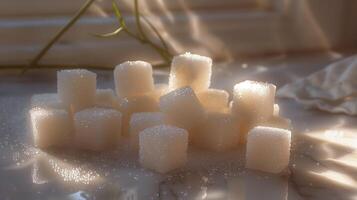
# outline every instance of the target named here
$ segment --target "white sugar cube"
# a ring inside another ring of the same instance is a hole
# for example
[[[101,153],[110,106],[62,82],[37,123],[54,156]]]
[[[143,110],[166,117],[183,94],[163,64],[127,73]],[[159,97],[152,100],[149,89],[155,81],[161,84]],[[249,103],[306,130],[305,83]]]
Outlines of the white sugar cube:
[[[204,108],[209,111],[222,111],[228,109],[228,102],[229,94],[225,90],[213,89],[210,89],[197,93],[197,96]]]
[[[155,88],[153,94],[154,98],[158,101],[159,101],[160,97],[168,93],[169,92],[168,85],[169,84],[155,84]]]
[[[147,112],[155,112],[159,111],[158,103],[155,99],[155,98],[150,95],[144,95],[140,96],[130,97],[119,99],[120,104],[118,109],[123,115],[122,134],[124,135],[128,135],[129,130],[129,124],[131,116],[134,113]]]
[[[280,108],[278,104],[274,104],[273,111],[273,116],[279,116],[280,112]]]
[[[128,61],[116,66],[114,73],[115,87],[118,96],[123,98],[132,96],[141,95],[154,91],[154,85],[152,68],[151,64],[143,61]]]
[[[250,119],[257,122],[266,120],[272,116],[273,114],[275,98],[275,94],[276,86],[272,84],[260,82],[253,81],[244,81],[239,83],[234,86],[233,99],[233,104],[232,106],[233,112],[238,112],[238,115],[241,115]]]
[[[96,151],[100,151],[111,148],[119,142],[121,133],[121,121],[122,117],[121,113],[113,109],[105,108],[94,107],[77,112],[74,116],[75,132],[75,136],[76,144],[79,148],[89,150]]]
[[[210,85],[211,74],[212,68],[212,59],[208,57],[198,55],[194,54],[186,53],[174,57],[172,62],[170,75],[169,80],[169,86],[170,90],[174,90],[183,87],[189,86],[196,92],[208,89]]]
[[[69,114],[66,110],[58,109],[45,109],[36,107],[29,110],[31,122],[34,142],[35,146],[42,148],[46,148],[54,146],[63,146],[67,145],[70,139],[73,134],[73,126],[71,118]]]
[[[139,133],[139,159],[142,166],[156,171],[161,173],[165,173],[171,170],[184,166],[186,162],[187,158],[188,134],[186,130],[172,126],[163,125],[160,125],[145,129]]]
[[[65,108],[63,104],[56,93],[46,93],[44,94],[36,94],[31,97],[31,108],[40,107],[38,108],[51,109],[63,109]]]
[[[205,119],[201,124],[200,130],[194,138],[194,143],[199,146],[203,148],[211,150],[221,152],[219,151],[224,151],[232,149],[238,146],[239,140],[239,130],[237,125],[230,114],[218,112],[208,112]]]
[[[131,147],[134,149],[138,149],[139,145],[139,132],[140,132],[145,129],[153,126],[160,125],[165,123],[164,116],[162,113],[158,112],[143,112],[139,113],[136,113],[132,114],[130,122],[130,126],[129,130],[130,140]]]
[[[64,104],[66,106],[73,112],[75,112],[92,106],[95,104],[96,86],[96,74],[87,70],[81,69],[74,70],[62,70],[57,72],[57,84],[58,94],[60,99]]]
[[[179,127],[188,130],[192,135],[192,129],[194,129],[197,124],[203,119],[204,115],[204,111],[200,103],[193,90],[189,87],[183,87],[185,88],[180,88],[173,91],[161,97],[159,105],[160,107],[160,111],[164,113],[168,123]]]
[[[288,166],[290,154],[291,132],[288,130],[276,128],[259,126],[251,130],[248,136],[247,142],[246,161],[246,167],[252,169],[259,170],[272,173],[279,173],[282,171]]]
[[[115,99],[116,98],[112,89],[97,89],[96,92],[96,100],[95,102],[96,106],[101,107],[105,107],[112,108],[114,107],[114,103]]]

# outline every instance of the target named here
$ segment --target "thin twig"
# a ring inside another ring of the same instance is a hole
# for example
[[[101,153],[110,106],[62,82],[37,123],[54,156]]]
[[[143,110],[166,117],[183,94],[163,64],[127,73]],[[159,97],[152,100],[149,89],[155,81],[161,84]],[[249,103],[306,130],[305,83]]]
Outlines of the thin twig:
[[[120,27],[113,32],[101,35],[95,35],[101,37],[109,37],[117,35],[122,31],[129,35],[131,37],[135,39],[144,44],[148,44],[162,57],[165,62],[157,65],[153,65],[153,67],[164,67],[168,66],[172,58],[172,55],[169,51],[168,46],[159,32],[155,27],[148,19],[141,15],[139,9],[138,0],[134,0],[136,25],[139,33],[138,35],[130,31],[127,27],[124,18],[123,18],[118,6],[115,2],[115,0],[113,0],[112,4],[117,18],[120,25]],[[95,0],[87,0],[85,3],[64,27],[60,29],[58,33],[54,35],[52,39],[47,43],[28,65],[12,65],[0,66],[0,69],[7,69],[22,70],[22,73],[26,72],[29,68],[40,69],[38,68],[57,69],[70,69],[74,66],[63,66],[53,65],[39,64],[39,61],[43,58],[53,45],[60,39],[63,34],[67,31],[80,19],[90,6]],[[154,32],[159,39],[163,47],[156,44],[149,39],[143,30],[141,22],[141,16],[144,20]],[[102,70],[112,70],[114,67],[88,66],[76,66],[82,68]]]
[[[167,63],[171,61],[171,56],[168,55],[167,51],[154,43],[150,40],[148,38],[146,34],[143,30],[141,22],[141,17],[138,0],[134,0],[134,8],[136,25],[139,33],[139,35],[142,39],[141,42],[143,43],[147,43],[155,49]],[[161,38],[163,39],[162,36]]]
[[[117,35],[122,31],[123,31],[123,27],[119,27],[119,28],[112,32],[104,34],[94,34],[94,36],[103,38],[110,37]]]
[[[127,28],[124,18],[123,18],[119,8],[118,4],[116,4],[115,0],[112,1],[112,6],[114,10],[116,16],[121,27],[126,28]]]
[[[119,7],[115,1],[113,1],[112,5],[120,26],[117,30],[122,27],[122,31],[126,33],[133,38],[144,44],[146,44],[150,46],[168,63],[171,61],[172,57],[168,50],[165,49],[156,44],[149,39],[148,38],[143,31],[141,27],[140,17],[140,13],[138,9],[137,0],[135,0],[135,15],[139,20],[136,21],[139,32],[139,35],[136,34],[130,31],[126,26],[125,21],[123,18],[120,10]],[[107,36],[109,37],[114,36],[119,34],[119,32],[116,33],[114,32],[103,35],[100,36],[104,37]],[[160,36],[162,40],[164,39]],[[155,30],[157,31],[156,27]]]
[[[144,20],[154,32],[160,41],[167,52],[169,53],[169,49],[167,44],[166,42],[161,35],[155,26],[151,23],[149,19],[144,16],[141,15],[141,16]]]
[[[145,40],[147,39],[147,37],[144,31],[143,30],[142,25],[141,27],[140,12],[138,2],[138,0],[134,0],[134,6],[135,18],[136,24],[139,34],[140,37]]]
[[[27,67],[24,68],[22,72],[24,73],[28,68],[33,67],[38,65],[38,63],[41,59],[48,51],[61,37],[67,30],[75,24],[78,20],[87,10],[90,6],[95,0],[87,0],[86,2],[74,16],[59,32],[55,35],[54,36],[43,48],[35,57],[30,63]]]

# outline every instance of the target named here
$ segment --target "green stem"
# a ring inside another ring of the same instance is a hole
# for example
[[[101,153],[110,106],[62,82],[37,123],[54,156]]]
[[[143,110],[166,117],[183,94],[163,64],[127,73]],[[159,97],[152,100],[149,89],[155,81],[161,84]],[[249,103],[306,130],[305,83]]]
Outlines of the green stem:
[[[160,41],[164,48],[168,53],[169,55],[169,49],[167,44],[159,32],[156,28],[150,21],[150,20],[145,17],[146,16],[141,16],[144,20],[154,32]]]
[[[56,35],[46,44],[30,63],[28,66],[23,69],[23,74],[28,68],[39,65],[38,64],[38,63],[41,59],[47,52],[61,37],[67,30],[75,24],[78,20],[86,11],[95,0],[87,0],[86,2],[75,15]]]
[[[147,37],[143,30],[142,25],[141,27],[140,13],[139,9],[138,0],[134,0],[134,4],[135,16],[136,25],[139,33],[139,36],[143,39],[147,39]]]
[[[104,35],[104,37],[113,36],[118,34],[121,30],[125,32],[130,36],[142,43],[150,45],[166,62],[153,66],[160,67],[168,66],[172,58],[167,45],[164,40],[161,36],[158,31],[150,22],[150,21],[140,14],[138,0],[134,0],[136,25],[138,29],[139,35],[132,32],[127,28],[124,20],[121,15],[120,11],[113,0],[113,7],[115,8],[116,14],[119,20],[121,27],[120,29],[110,34]],[[96,0],[87,0],[85,3],[64,27],[60,29],[58,33],[54,35],[52,39],[47,43],[28,65],[12,65],[0,66],[0,69],[15,69],[17,70],[22,69],[22,73],[26,72],[30,68],[36,68],[59,69],[70,69],[74,66],[63,66],[59,67],[56,65],[42,65],[38,63],[46,54],[56,42],[60,39],[62,35],[70,29],[80,18],[94,2]],[[147,36],[143,30],[140,17],[143,17],[146,22],[158,37],[163,46],[163,48],[150,40]],[[104,70],[111,70],[114,68],[110,67],[90,66],[86,66],[81,68]]]
[[[134,8],[136,25],[139,33],[138,35],[130,31],[127,27],[120,11],[119,7],[114,0],[112,3],[112,5],[119,23],[120,27],[124,29],[122,30],[129,35],[143,44],[147,44],[151,46],[165,61],[167,63],[171,62],[172,56],[169,51],[165,42],[155,27],[146,19],[149,25],[157,35],[163,44],[164,48],[163,48],[158,45],[157,45],[148,38],[142,28],[140,17],[142,16],[140,13],[138,4],[138,0],[134,0]],[[116,35],[118,34],[114,34],[112,35]]]
[[[168,62],[170,61],[170,57],[169,57],[164,49],[154,43],[150,40],[148,38],[146,34],[143,30],[141,22],[141,16],[139,6],[138,0],[134,0],[134,1],[135,19],[137,28],[139,33],[139,35],[142,39],[141,41],[142,43],[146,43],[148,44],[157,51],[166,62]]]

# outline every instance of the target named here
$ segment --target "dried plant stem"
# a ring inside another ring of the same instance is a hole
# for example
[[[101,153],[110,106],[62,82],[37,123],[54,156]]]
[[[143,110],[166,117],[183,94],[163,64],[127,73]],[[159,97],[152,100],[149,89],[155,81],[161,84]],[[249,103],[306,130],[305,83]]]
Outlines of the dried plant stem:
[[[139,41],[140,43],[149,45],[152,48],[161,56],[165,63],[153,66],[159,67],[168,66],[173,57],[169,50],[168,45],[153,24],[144,16],[140,14],[140,12],[138,0],[134,0],[134,4],[135,20],[138,34],[133,32],[128,29],[119,9],[118,5],[113,1],[113,7],[120,26],[114,32],[96,36],[103,37],[110,37],[118,35],[119,33],[123,31],[129,36]],[[51,48],[63,35],[66,32],[79,20],[92,4],[96,0],[87,0],[74,16],[70,20],[67,24],[56,33],[53,37],[41,50],[28,65],[14,65],[0,66],[0,69],[22,69],[22,73],[26,72],[30,68],[36,69],[43,68],[52,69],[56,69],[73,68],[72,66],[68,66],[62,65],[59,67],[55,65],[51,65],[39,64],[39,62],[46,54]],[[149,27],[154,33],[159,40],[162,45],[159,45],[150,40],[150,39],[145,33],[141,22],[141,18],[147,23]],[[82,67],[89,69],[101,69],[106,70],[113,69],[113,67],[90,66],[88,67]]]
[[[141,25],[140,16],[139,9],[138,0],[134,0],[134,6],[135,18],[136,24],[139,34],[139,35],[144,41],[147,40],[147,37]]]
[[[38,66],[38,63],[40,60],[48,51],[61,37],[66,31],[75,24],[78,20],[87,10],[90,6],[95,0],[87,0],[83,6],[80,9],[65,26],[56,34],[54,36],[41,50],[34,58],[30,63],[30,64],[23,69],[23,72],[25,72],[28,68],[36,66]]]
[[[143,30],[141,22],[141,18],[142,16],[140,13],[139,5],[138,0],[134,0],[134,8],[136,25],[140,36],[143,38],[142,43],[147,43],[158,52],[161,56],[166,62],[170,62],[171,60],[171,58],[168,49],[164,49],[151,41]],[[151,28],[158,37],[161,42],[164,41],[162,37],[154,26],[147,20],[148,23],[150,28]],[[165,41],[164,43],[164,47],[166,45]]]
[[[144,20],[154,32],[156,36],[157,36],[164,48],[168,53],[169,54],[171,55],[169,51],[169,50],[168,46],[166,42],[161,35],[154,25],[144,16],[141,16]]]
[[[146,18],[140,14],[139,6],[138,4],[138,0],[134,0],[134,6],[135,18],[136,26],[138,31],[138,35],[129,30],[122,15],[118,5],[117,5],[115,1],[112,2],[112,6],[119,23],[119,28],[118,28],[114,31],[110,33],[99,35],[95,35],[97,36],[107,38],[105,37],[110,37],[114,36],[119,35],[121,31],[125,32],[127,35],[135,39],[141,43],[146,44],[150,46],[160,55],[165,62],[169,64],[173,57],[169,50],[168,46],[159,32],[151,22]],[[153,31],[158,38],[162,45],[162,46],[159,45],[150,40],[149,38],[143,30],[141,22],[141,18],[145,19],[144,20],[149,26]]]

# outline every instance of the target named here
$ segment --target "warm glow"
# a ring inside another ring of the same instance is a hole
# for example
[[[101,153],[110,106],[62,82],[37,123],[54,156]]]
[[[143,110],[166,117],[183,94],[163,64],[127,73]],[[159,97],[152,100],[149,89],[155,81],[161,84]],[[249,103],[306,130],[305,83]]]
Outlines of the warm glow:
[[[310,172],[311,175],[316,178],[314,180],[319,182],[319,184],[326,184],[330,186],[343,186],[349,188],[357,188],[357,182],[352,178],[342,173],[336,171],[330,170],[326,170],[328,171],[318,172]]]
[[[306,135],[312,138],[317,139],[321,141],[326,142],[344,147],[345,147],[353,149],[357,149],[357,134],[356,136],[357,130],[355,129],[330,129],[320,132],[315,132],[307,133]]]
[[[67,164],[58,162],[57,160],[51,160],[53,159],[49,160],[49,163],[55,173],[56,173],[66,182],[71,182],[78,183],[89,184],[99,178],[99,176],[95,171],[87,170],[86,170],[81,167],[74,167]]]
[[[60,159],[42,152],[42,153],[35,157],[35,161],[34,165],[33,174],[32,175],[34,183],[38,184],[42,182],[46,182],[53,179],[58,179],[62,181],[70,183],[89,184],[100,181],[101,179],[100,175],[95,171],[88,168],[82,167],[84,165],[78,164],[74,165],[65,160]]]

